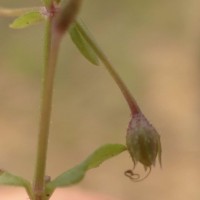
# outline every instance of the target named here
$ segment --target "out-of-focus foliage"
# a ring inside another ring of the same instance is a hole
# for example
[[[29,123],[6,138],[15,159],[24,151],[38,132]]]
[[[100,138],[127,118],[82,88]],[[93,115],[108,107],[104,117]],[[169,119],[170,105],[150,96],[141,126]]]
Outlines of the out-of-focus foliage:
[[[43,15],[38,11],[39,12],[35,11],[34,12],[30,12],[23,15],[15,19],[10,26],[11,28],[18,29],[24,28],[28,26],[30,26],[34,24],[36,24],[44,20],[45,19]]]
[[[88,43],[80,32],[78,26],[75,24],[73,24],[69,31],[71,38],[74,43],[87,60],[91,62],[91,63],[95,65],[99,65],[99,62],[98,57],[94,51]]]

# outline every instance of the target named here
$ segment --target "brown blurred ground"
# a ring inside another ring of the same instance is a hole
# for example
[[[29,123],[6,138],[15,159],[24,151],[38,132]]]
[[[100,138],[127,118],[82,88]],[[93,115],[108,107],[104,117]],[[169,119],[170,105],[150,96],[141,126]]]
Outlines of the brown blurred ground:
[[[200,162],[199,132],[200,128],[199,91],[199,84],[200,16],[199,10],[200,4],[198,0],[173,0],[163,1],[153,0],[148,2],[144,0],[108,1],[88,1],[84,3],[81,15],[97,40],[112,61],[117,70],[134,95],[145,114],[161,134],[163,150],[163,169],[155,168],[149,178],[140,183],[133,183],[123,176],[123,171],[130,168],[132,164],[128,154],[124,153],[104,164],[99,168],[90,172],[78,187],[88,190],[125,200],[137,199],[142,200],[198,200],[200,196],[200,174],[199,170]],[[55,88],[54,101],[47,171],[53,177],[76,164],[87,156],[92,150],[105,143],[124,143],[126,130],[130,115],[128,108],[120,92],[103,67],[93,67],[81,56],[67,36],[61,50]],[[31,180],[33,172],[39,105],[41,68],[42,62],[42,49],[43,29],[42,25],[37,26],[23,30],[9,30],[8,25],[12,20],[0,18],[0,119],[1,138],[0,143],[0,167],[27,178]],[[1,0],[2,6],[27,6],[34,5],[35,1],[19,1],[14,3],[10,0]]]
[[[118,200],[115,198],[113,198],[107,195],[104,195],[92,192],[92,191],[83,190],[79,188],[75,187],[69,187],[71,188],[63,189],[58,189],[56,190],[51,198],[51,200],[63,200],[67,199],[74,200],[80,200],[78,199],[85,200]],[[17,200],[28,199],[27,195],[23,189],[3,187],[3,188],[0,189],[1,197],[1,199],[6,200],[13,200],[11,199]]]

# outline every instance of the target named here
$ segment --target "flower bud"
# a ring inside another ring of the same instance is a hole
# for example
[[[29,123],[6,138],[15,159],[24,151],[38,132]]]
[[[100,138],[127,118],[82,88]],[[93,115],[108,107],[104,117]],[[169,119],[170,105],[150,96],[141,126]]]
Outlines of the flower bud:
[[[61,9],[58,14],[55,22],[55,26],[56,30],[62,34],[64,34],[67,29],[68,29],[71,24],[75,19],[79,11],[82,1],[83,0],[70,0],[66,2]]]
[[[144,166],[145,170],[145,171],[149,168],[151,171],[151,166],[155,164],[157,156],[160,164],[161,166],[161,146],[160,137],[156,130],[154,128],[148,121],[142,113],[140,113],[133,116],[129,124],[129,126],[127,132],[126,140],[127,148],[130,154],[134,164],[134,168],[138,161],[139,162]],[[137,175],[132,172],[131,174],[129,169],[126,175],[129,174],[130,176]]]

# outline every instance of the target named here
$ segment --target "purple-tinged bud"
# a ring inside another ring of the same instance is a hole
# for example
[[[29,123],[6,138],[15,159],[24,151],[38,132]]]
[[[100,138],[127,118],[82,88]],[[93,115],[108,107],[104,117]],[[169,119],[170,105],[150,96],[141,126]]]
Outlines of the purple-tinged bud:
[[[134,169],[137,162],[139,162],[144,166],[145,170],[145,172],[148,168],[150,173],[151,170],[151,166],[155,164],[157,156],[160,164],[161,166],[161,146],[160,137],[156,130],[155,129],[148,121],[142,113],[137,113],[139,114],[134,115],[131,120],[128,127],[126,139],[127,148],[130,154],[134,164]],[[128,170],[124,173],[131,178],[135,180],[134,176],[140,176],[131,171],[132,170]],[[140,178],[136,178],[137,181]]]
[[[55,21],[55,25],[56,31],[57,31],[61,34],[64,34],[67,29],[68,29],[71,24],[75,19],[79,11],[82,1],[83,0],[70,0],[65,3],[60,10],[57,15],[57,17]]]

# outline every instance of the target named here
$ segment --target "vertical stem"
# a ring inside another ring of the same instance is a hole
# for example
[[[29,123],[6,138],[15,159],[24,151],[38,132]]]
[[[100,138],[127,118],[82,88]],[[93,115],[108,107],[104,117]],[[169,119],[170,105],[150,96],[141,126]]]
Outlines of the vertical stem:
[[[58,52],[60,42],[58,37],[56,41],[56,39],[52,37],[52,17],[49,17],[49,18],[46,25],[45,40],[45,55],[44,66],[45,64],[44,73],[43,88],[41,100],[40,120],[38,141],[37,154],[36,162],[34,186],[35,200],[42,200],[44,197],[45,181],[44,183],[45,175],[46,163],[48,144],[49,131],[50,121],[52,106],[52,102],[53,90],[55,71]]]
[[[76,21],[76,25],[77,25],[80,32],[91,46],[98,56],[112,77],[113,78],[120,89],[128,104],[131,111],[132,116],[133,115],[137,114],[141,112],[139,107],[136,102],[134,98],[131,94],[130,92],[120,77],[114,69],[114,68],[106,56],[100,48],[93,39],[89,36],[80,23]]]
[[[46,159],[48,143],[49,129],[50,114],[51,110],[52,92],[52,84],[53,80],[50,80],[50,76],[49,75],[50,71],[49,66],[50,48],[51,40],[51,19],[50,17],[46,23],[45,38],[45,47],[44,66],[45,64],[44,72],[43,85],[41,101],[40,116],[39,133],[38,137],[37,156],[36,161],[34,189],[35,196],[35,200],[41,200],[44,192],[44,182],[46,163]]]
[[[55,9],[54,5],[51,0],[43,0],[50,15],[49,15],[46,26],[45,39],[45,43],[44,50],[45,48],[44,65],[44,75],[42,96],[41,101],[40,120],[38,141],[37,154],[35,172],[34,183],[33,187],[34,193],[34,200],[42,200],[46,199],[45,194],[45,178],[46,162],[48,145],[49,131],[50,121],[52,106],[52,101],[54,80],[56,64],[61,39],[64,34],[65,33],[76,16],[78,12],[80,5],[82,1],[80,0],[72,0],[68,2],[63,6],[64,8],[55,17]]]

